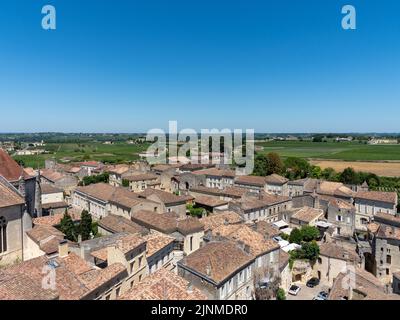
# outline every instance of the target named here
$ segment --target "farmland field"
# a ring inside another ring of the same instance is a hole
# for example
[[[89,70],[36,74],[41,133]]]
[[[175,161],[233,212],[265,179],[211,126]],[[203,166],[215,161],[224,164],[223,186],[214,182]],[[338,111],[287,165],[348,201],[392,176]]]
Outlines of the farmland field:
[[[298,157],[308,159],[311,164],[320,166],[322,169],[330,167],[339,173],[348,167],[352,167],[357,171],[371,172],[381,176],[394,177],[400,176],[400,145],[371,145],[355,142],[320,142],[320,143],[308,141],[272,141],[257,143],[257,145],[264,148],[259,153],[277,152],[282,158],[291,157]]]
[[[40,167],[44,167],[44,160],[50,158],[55,158],[60,161],[61,160],[79,161],[90,160],[94,160],[111,163],[118,162],[127,162],[136,160],[139,158],[138,154],[147,149],[148,145],[147,143],[133,145],[122,142],[117,142],[114,144],[108,145],[97,142],[83,142],[81,143],[49,143],[45,146],[45,150],[50,152],[49,154],[45,154],[28,156],[16,156],[14,157],[17,161],[22,160],[25,166],[35,168]]]
[[[369,145],[356,142],[326,142],[296,141],[273,141],[269,142],[260,142],[256,145],[263,147],[262,153],[275,152],[284,157],[298,157],[310,159],[330,159],[350,161],[371,161],[394,160],[400,160],[400,145]]]
[[[400,177],[400,162],[374,162],[352,161],[330,160],[311,160],[310,163],[318,166],[324,169],[329,167],[334,169],[335,171],[340,172],[349,167],[352,167],[355,171],[369,172],[373,173],[379,176],[392,177]]]

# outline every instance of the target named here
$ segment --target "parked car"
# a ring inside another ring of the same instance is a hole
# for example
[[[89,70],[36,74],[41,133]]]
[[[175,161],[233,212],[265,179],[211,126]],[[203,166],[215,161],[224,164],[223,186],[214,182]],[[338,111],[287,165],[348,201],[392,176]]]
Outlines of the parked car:
[[[321,299],[319,300],[327,300],[329,294],[325,291],[322,291],[318,293],[317,297]]]
[[[314,278],[309,279],[306,284],[306,286],[312,288],[318,285],[320,281],[318,278],[312,277]]]
[[[295,296],[299,293],[300,289],[300,287],[296,285],[291,285],[291,287],[289,289],[288,293]]]

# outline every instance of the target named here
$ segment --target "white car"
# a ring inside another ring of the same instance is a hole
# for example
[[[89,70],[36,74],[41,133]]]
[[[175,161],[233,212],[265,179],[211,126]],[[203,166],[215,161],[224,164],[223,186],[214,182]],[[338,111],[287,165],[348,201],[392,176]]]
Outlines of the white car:
[[[295,285],[291,285],[291,287],[289,289],[288,293],[295,296],[298,294],[301,288],[299,286]]]

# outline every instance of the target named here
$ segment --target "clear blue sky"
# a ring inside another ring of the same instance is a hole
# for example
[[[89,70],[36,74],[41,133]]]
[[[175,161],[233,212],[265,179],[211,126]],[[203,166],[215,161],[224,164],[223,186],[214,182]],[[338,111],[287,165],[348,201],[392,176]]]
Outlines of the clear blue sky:
[[[143,0],[139,1],[109,0],[3,0],[0,9],[0,132],[64,131],[69,132],[139,132],[154,128],[166,128],[169,120],[178,120],[178,128],[253,128],[258,132],[400,132],[400,1],[396,0],[290,0],[269,1],[177,0]],[[41,7],[50,3],[57,8],[57,31],[44,31],[41,27]],[[344,31],[341,27],[341,6],[351,4],[357,8],[357,31]]]

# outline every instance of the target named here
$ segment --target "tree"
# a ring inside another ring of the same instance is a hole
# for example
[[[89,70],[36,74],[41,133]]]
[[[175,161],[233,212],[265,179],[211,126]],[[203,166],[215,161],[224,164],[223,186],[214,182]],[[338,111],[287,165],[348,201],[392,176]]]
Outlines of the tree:
[[[79,227],[79,231],[83,241],[91,238],[92,226],[92,217],[90,213],[86,210],[83,210],[81,214],[81,219]]]
[[[281,288],[280,287],[277,291],[276,298],[278,300],[286,300],[286,298],[285,291]]]
[[[284,165],[280,157],[277,153],[270,153],[266,154],[268,155],[262,154],[258,154],[255,158],[255,160],[253,174],[259,176],[266,176],[274,173],[279,174],[283,173],[284,169]]]
[[[320,233],[317,227],[311,226],[305,225],[307,226],[303,226],[300,231],[301,231],[302,241],[308,242],[314,240],[318,239],[320,237]]]
[[[359,183],[357,174],[354,169],[349,167],[349,168],[344,169],[344,170],[340,175],[340,181],[346,184],[357,184]]]
[[[290,243],[294,243],[301,244],[302,239],[302,235],[301,231],[297,228],[294,228],[291,232],[289,237],[289,241]]]
[[[307,242],[303,243],[301,250],[301,257],[310,260],[311,262],[315,262],[319,256],[320,250],[318,245],[316,241],[314,240],[311,242]]]
[[[318,166],[312,166],[311,168],[311,172],[310,176],[313,178],[320,179],[322,175],[322,171],[320,167]]]
[[[313,136],[312,142],[323,142],[323,136],[319,135],[318,135],[314,137]]]
[[[191,216],[201,218],[206,212],[207,211],[203,208],[195,208],[192,204],[188,204],[186,207],[186,208]]]
[[[321,175],[323,179],[330,181],[336,181],[337,179],[337,174],[335,170],[333,168],[329,167],[324,169],[323,168]]]
[[[64,233],[67,239],[71,241],[77,241],[78,231],[70,215],[69,215],[67,210],[66,209],[63,218],[61,219],[60,226],[60,231]]]
[[[267,171],[267,164],[268,160],[266,155],[264,154],[257,154],[255,158],[253,174],[257,176],[265,176],[268,174]]]
[[[284,164],[286,168],[289,178],[296,179],[300,179],[304,178],[308,176],[310,172],[310,164],[304,159],[299,158],[295,157],[290,157],[285,160]]]
[[[284,170],[284,165],[280,157],[277,153],[272,152],[267,154],[268,165],[267,166],[267,174],[281,174]]]
[[[122,179],[122,186],[125,187],[129,187],[129,180],[126,179]]]

